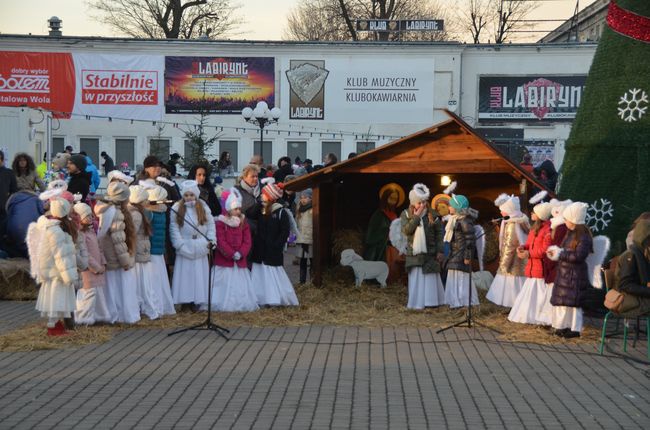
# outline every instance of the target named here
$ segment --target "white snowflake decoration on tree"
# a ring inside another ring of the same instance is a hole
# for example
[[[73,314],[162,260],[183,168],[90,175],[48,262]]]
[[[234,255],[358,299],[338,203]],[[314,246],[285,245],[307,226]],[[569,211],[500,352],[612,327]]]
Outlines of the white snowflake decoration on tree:
[[[648,101],[648,96],[646,92],[641,89],[634,88],[629,90],[621,97],[618,104],[623,106],[618,108],[618,114],[620,118],[627,122],[631,122],[639,120],[646,113]]]
[[[605,230],[612,220],[614,211],[612,204],[609,200],[600,198],[600,201],[595,201],[587,210],[586,222],[588,226],[592,228],[593,231],[598,232]]]

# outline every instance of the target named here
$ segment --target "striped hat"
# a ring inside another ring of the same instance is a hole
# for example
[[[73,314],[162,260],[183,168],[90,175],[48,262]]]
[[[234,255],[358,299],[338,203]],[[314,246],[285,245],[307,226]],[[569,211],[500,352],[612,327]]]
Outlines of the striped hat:
[[[283,193],[284,184],[282,183],[275,184],[275,178],[269,177],[262,179],[261,183],[266,185],[263,187],[261,192],[271,201],[275,201],[282,197]]]

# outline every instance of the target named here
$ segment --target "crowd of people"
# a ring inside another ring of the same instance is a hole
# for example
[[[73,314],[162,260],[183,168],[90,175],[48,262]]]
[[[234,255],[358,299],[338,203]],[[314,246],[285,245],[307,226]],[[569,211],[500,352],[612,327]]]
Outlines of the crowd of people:
[[[308,283],[312,256],[312,193],[309,188],[297,194],[284,189],[284,183],[321,167],[282,156],[275,166],[265,164],[260,156],[253,157],[230,190],[213,183],[230,160],[219,164],[216,177],[210,164],[194,165],[182,181],[173,181],[169,166],[151,154],[144,159],[141,171],[132,176],[114,168],[113,160],[103,152],[107,187],[100,193],[99,172],[85,153],[56,153],[50,169],[39,169],[28,154],[18,153],[8,169],[0,150],[0,257],[29,257],[32,274],[40,285],[36,307],[48,320],[48,335],[62,335],[75,324],[116,323],[135,324],[143,316],[154,319],[180,311],[205,311],[212,290],[212,306],[219,311],[253,311],[262,306],[298,306],[298,299],[284,268],[284,253],[290,245],[300,268],[299,283]],[[503,217],[499,231],[499,267],[486,299],[511,309],[507,318],[514,322],[550,326],[556,335],[568,338],[579,336],[583,325],[582,296],[590,286],[587,258],[595,250],[592,234],[586,223],[587,203],[553,200],[544,202],[546,191],[530,199],[534,207],[529,217],[521,211],[519,197],[503,194],[494,201]],[[446,305],[453,308],[479,304],[477,292],[470,280],[477,241],[481,235],[475,226],[478,215],[466,197],[446,190],[432,199],[425,184],[416,184],[408,194],[409,207],[397,215],[401,187],[390,183],[381,191],[381,207],[370,220],[365,255],[367,260],[386,260],[391,272],[400,271],[398,254],[387,243],[386,235],[396,221],[405,243],[401,269],[408,272],[408,309]],[[650,212],[640,215],[628,237],[628,250],[618,261],[617,287],[635,300],[634,315],[650,312]],[[335,155],[329,154],[323,164],[337,162]]]
[[[307,166],[295,165],[286,156],[279,160],[277,169],[267,166],[264,177],[260,177],[262,158],[255,155],[230,190],[211,184],[213,166],[207,163],[191,166],[186,179],[174,181],[169,166],[151,154],[144,159],[141,170],[132,176],[116,169],[113,160],[102,152],[107,185],[100,190],[99,175],[91,160],[83,153],[60,153],[53,158],[51,167],[39,174],[31,157],[25,153],[16,154],[11,170],[4,167],[4,154],[0,152],[0,195],[2,231],[2,257],[26,257],[30,259],[31,272],[40,286],[35,308],[48,318],[47,329],[49,335],[63,335],[76,324],[115,323],[134,324],[143,317],[154,319],[180,311],[206,311],[210,288],[213,308],[222,311],[253,311],[263,306],[297,306],[298,299],[283,266],[285,250],[289,241],[300,260],[300,283],[306,283],[312,243],[311,190],[305,190],[298,196],[284,189],[283,182],[307,173]]]

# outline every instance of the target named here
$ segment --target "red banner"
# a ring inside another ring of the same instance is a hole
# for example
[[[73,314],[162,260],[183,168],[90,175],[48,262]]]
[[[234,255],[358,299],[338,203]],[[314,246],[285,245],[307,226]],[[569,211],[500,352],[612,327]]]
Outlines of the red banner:
[[[75,72],[72,55],[65,53],[45,53],[0,51],[0,106],[24,106],[36,108],[42,108],[54,112],[54,117],[67,118],[72,111],[75,97]]]

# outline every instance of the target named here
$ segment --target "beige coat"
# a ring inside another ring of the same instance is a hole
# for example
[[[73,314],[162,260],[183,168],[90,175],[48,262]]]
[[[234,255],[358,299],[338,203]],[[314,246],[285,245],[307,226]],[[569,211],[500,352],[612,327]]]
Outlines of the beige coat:
[[[136,263],[148,263],[151,259],[151,244],[149,236],[146,236],[144,232],[144,225],[141,213],[133,206],[129,205],[129,209],[137,234],[137,243],[135,259]]]
[[[103,222],[110,222],[110,227],[107,234],[103,235],[100,239],[100,246],[106,259],[106,270],[131,269],[135,263],[135,254],[130,256],[126,241],[126,237],[124,216],[121,210],[117,206],[112,220],[107,220]],[[98,209],[96,207],[96,212],[101,212],[106,210],[112,205],[105,205]]]
[[[297,212],[296,217],[298,232],[296,243],[299,244],[307,244],[311,245],[313,242],[313,217],[312,213],[313,209],[309,209],[301,214]]]

